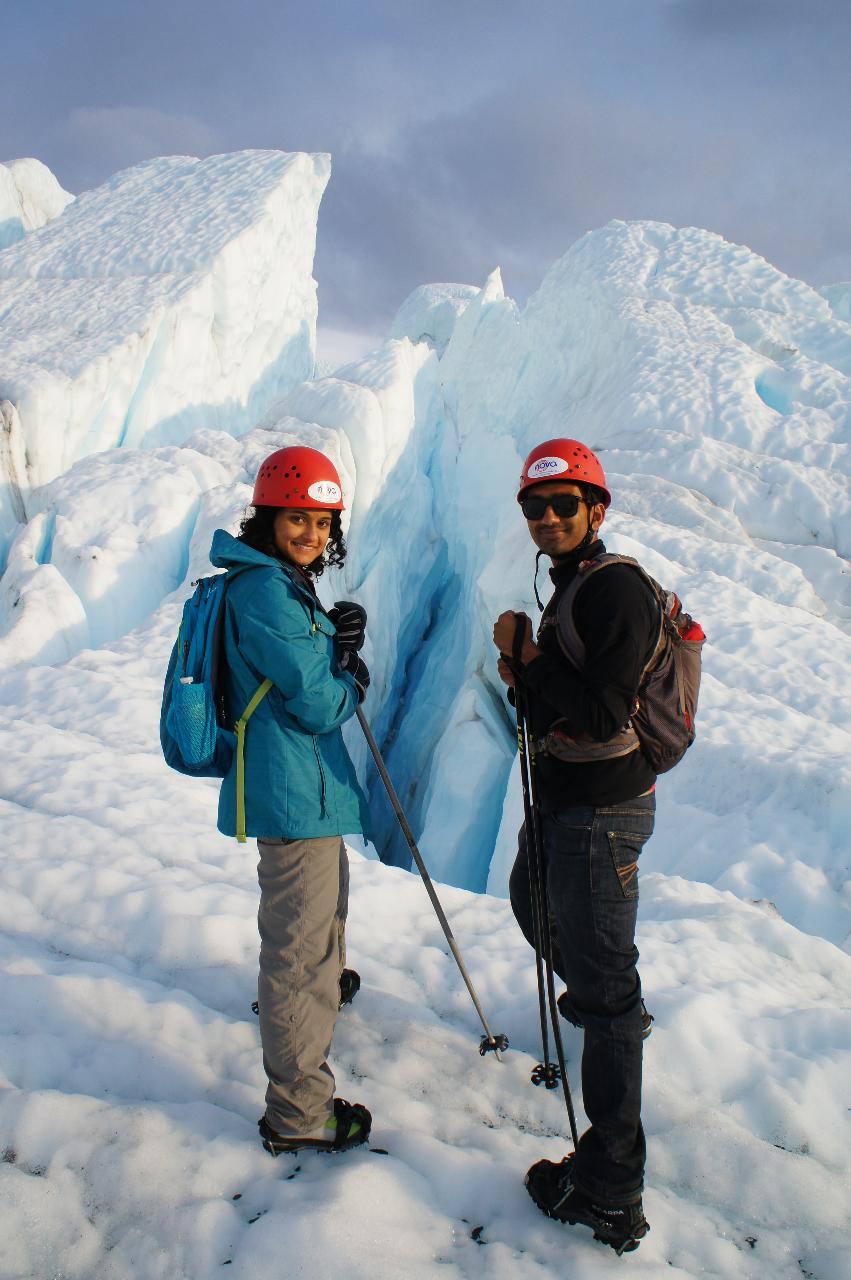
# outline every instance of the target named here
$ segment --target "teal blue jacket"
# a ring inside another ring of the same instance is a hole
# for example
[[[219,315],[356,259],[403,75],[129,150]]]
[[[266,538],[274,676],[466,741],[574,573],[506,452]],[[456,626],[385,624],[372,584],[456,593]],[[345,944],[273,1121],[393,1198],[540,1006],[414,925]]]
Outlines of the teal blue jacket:
[[[354,679],[338,669],[334,625],[298,572],[280,561],[255,550],[220,528],[214,532],[210,561],[234,575],[226,593],[224,632],[227,708],[233,722],[242,714],[257,688],[268,677],[274,684],[248,721],[245,738],[245,806],[247,835],[275,839],[300,839],[350,833],[370,834],[367,806],[339,727],[355,713],[358,699]],[[235,760],[221,786],[217,828],[225,835],[236,834],[236,765]]]

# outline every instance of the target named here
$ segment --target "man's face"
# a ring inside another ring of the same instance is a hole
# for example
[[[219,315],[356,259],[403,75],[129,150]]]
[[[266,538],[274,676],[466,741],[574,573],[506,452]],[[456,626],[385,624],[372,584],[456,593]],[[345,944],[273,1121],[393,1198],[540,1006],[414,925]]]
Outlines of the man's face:
[[[581,543],[589,528],[589,515],[592,528],[597,529],[602,522],[605,512],[601,503],[589,508],[583,498],[583,492],[580,486],[570,482],[551,481],[537,484],[526,491],[526,495],[547,500],[563,494],[574,494],[581,500],[574,516],[557,516],[550,504],[539,519],[527,519],[530,534],[537,547],[554,560],[565,557]]]

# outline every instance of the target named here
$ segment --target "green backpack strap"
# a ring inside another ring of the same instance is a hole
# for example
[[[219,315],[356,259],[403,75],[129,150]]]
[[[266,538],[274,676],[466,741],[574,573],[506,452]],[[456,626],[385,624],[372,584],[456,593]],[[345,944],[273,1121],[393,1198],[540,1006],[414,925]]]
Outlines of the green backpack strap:
[[[246,843],[245,794],[244,790],[245,776],[244,749],[245,731],[248,722],[259,704],[271,688],[273,683],[270,679],[265,679],[258,687],[235,726],[237,740],[236,779],[236,837],[238,842]]]

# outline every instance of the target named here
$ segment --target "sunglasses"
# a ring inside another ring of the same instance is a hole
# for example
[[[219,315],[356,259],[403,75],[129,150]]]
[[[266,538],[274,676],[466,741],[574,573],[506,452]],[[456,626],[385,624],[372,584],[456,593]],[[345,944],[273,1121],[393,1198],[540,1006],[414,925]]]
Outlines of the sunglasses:
[[[548,508],[552,508],[555,515],[560,518],[569,518],[575,516],[583,499],[575,494],[564,493],[549,497],[531,494],[520,499],[520,506],[524,516],[528,520],[533,521],[542,520]]]

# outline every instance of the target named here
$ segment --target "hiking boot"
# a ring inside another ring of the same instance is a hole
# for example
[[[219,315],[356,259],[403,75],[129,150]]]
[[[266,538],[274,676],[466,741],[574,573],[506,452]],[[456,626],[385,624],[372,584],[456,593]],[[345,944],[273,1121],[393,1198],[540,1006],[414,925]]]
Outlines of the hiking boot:
[[[613,1248],[618,1255],[635,1250],[650,1228],[644,1216],[640,1197],[635,1203],[623,1206],[609,1206],[601,1204],[575,1187],[573,1182],[575,1156],[571,1154],[559,1163],[546,1160],[537,1161],[528,1171],[524,1181],[531,1198],[546,1215],[562,1223],[586,1225],[593,1230],[595,1239]]]
[[[341,1098],[334,1098],[334,1114],[319,1131],[309,1135],[294,1137],[284,1136],[273,1130],[264,1117],[258,1122],[263,1147],[274,1156],[306,1150],[324,1151],[333,1153],[347,1150],[362,1144],[368,1140],[371,1128],[372,1118],[368,1109],[359,1103],[352,1104]]]
[[[351,1003],[360,988],[361,982],[359,974],[351,969],[343,969],[340,978],[340,996],[338,1008],[342,1009],[344,1005]],[[251,1005],[251,1009],[255,1016],[259,1016],[259,1001],[254,1001]]]
[[[355,971],[351,969],[343,969],[340,978],[340,994],[339,1009],[345,1005],[351,1003],[360,989],[361,981],[359,974]]]
[[[557,1005],[559,1012],[563,1018],[575,1027],[582,1029],[583,1025],[580,1015],[570,1000],[570,995],[568,991],[564,991],[557,999]],[[641,999],[641,1029],[642,1039],[646,1040],[651,1034],[654,1017],[647,1009],[643,999]]]

